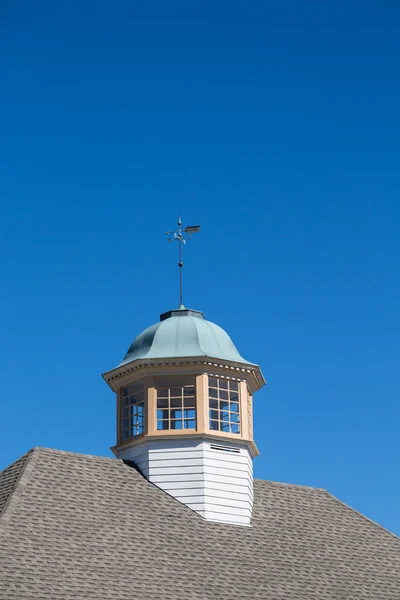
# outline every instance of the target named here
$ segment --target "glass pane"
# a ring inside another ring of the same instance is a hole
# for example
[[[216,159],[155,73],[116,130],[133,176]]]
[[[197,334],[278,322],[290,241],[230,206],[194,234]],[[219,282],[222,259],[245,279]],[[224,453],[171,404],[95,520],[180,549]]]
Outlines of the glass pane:
[[[123,436],[122,434],[123,439],[127,439],[129,436],[129,431],[126,429],[123,430]]]
[[[218,400],[214,400],[210,399],[209,402],[209,407],[212,409],[218,409],[219,407],[219,405]]]
[[[233,412],[239,412],[239,404],[236,402],[231,403],[233,402],[231,402],[230,406],[230,410]]]
[[[220,430],[225,432],[229,432],[230,430],[230,426],[228,422],[222,422],[221,420],[220,425]]]
[[[173,397],[181,397],[182,395],[182,388],[180,387],[174,387],[170,389],[170,396]]]
[[[160,430],[168,430],[169,428],[169,421],[167,420],[160,420],[162,421],[157,421],[157,429]]]
[[[186,386],[184,389],[184,395],[187,396],[194,396],[195,394],[195,390],[194,386]]]
[[[220,420],[225,421],[229,421],[229,412],[222,412],[221,410],[220,415]]]
[[[209,377],[209,386],[212,387],[218,387],[218,382],[217,378],[213,377]]]
[[[170,400],[170,404],[171,408],[181,408],[182,406],[182,398],[171,398]]]
[[[239,423],[239,414],[235,413],[231,413],[230,417],[230,421],[233,423]]]
[[[239,434],[240,432],[240,428],[239,424],[232,424],[231,427],[231,431],[232,433],[236,433]]]
[[[132,394],[140,392],[144,390],[144,384],[142,383],[135,383],[137,384],[132,384],[130,387],[130,393]]]
[[[184,421],[184,425],[185,429],[196,429],[196,422],[193,418],[193,420],[186,420]]]
[[[219,414],[217,410],[210,410],[209,413],[209,418],[213,420],[218,420],[218,418]]]
[[[219,408],[222,410],[227,411],[229,410],[229,402],[224,400],[221,400],[219,404]]]
[[[123,411],[123,417],[126,418],[129,414],[129,408],[124,408]]]
[[[219,390],[219,397],[222,399],[226,399],[227,401],[228,397],[228,391],[226,390],[221,390],[223,389]]]
[[[181,419],[182,417],[182,409],[177,410],[173,409],[175,410],[171,410],[171,418],[174,419]]]
[[[123,396],[125,397],[129,395],[129,389],[130,388],[126,387],[124,388],[123,389]]]
[[[210,423],[210,429],[213,430],[217,430],[219,429],[219,425],[218,421],[211,420]]]
[[[123,402],[123,406],[125,407],[129,406],[130,402],[129,397],[125,397],[127,398],[124,398]]]
[[[157,398],[168,398],[168,389],[166,388],[159,388],[161,389],[157,389]]]
[[[236,381],[230,381],[229,384],[230,390],[237,391],[238,391],[238,382]]]
[[[219,388],[227,390],[228,388],[228,380],[222,379],[220,379],[219,382]]]
[[[157,402],[157,408],[168,408],[168,399],[158,399]]]
[[[209,396],[214,398],[218,398],[218,391],[217,389],[209,388]]]
[[[182,420],[175,420],[177,421],[171,420],[171,429],[182,429]]]
[[[195,410],[193,409],[187,409],[185,410],[184,411],[184,418],[189,419],[187,418],[191,419],[195,418]]]
[[[239,397],[237,392],[230,392],[230,397],[231,401],[238,401]]]
[[[195,399],[194,397],[190,397],[188,398],[184,398],[184,406],[187,407],[195,407]]]

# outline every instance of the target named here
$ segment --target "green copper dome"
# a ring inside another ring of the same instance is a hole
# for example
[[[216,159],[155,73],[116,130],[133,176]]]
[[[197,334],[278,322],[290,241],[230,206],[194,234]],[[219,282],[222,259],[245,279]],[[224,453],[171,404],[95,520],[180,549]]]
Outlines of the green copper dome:
[[[217,325],[206,320],[201,312],[182,308],[160,315],[160,321],[143,331],[132,343],[121,365],[140,359],[195,357],[204,356],[241,363],[251,364],[241,356],[227,333]]]

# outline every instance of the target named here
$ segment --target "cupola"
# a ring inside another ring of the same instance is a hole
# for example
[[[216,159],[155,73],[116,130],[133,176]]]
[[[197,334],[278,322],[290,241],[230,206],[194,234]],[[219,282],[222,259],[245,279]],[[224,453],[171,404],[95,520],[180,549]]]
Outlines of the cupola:
[[[253,394],[265,384],[260,368],[241,356],[227,333],[217,325],[205,319],[201,312],[182,308],[161,314],[160,321],[140,333],[131,344],[123,361],[115,368],[102,375],[115,394],[117,401],[117,444],[111,449],[118,458],[134,462],[146,478],[207,519],[241,525],[251,525],[253,490],[252,459],[259,454],[253,438]]]

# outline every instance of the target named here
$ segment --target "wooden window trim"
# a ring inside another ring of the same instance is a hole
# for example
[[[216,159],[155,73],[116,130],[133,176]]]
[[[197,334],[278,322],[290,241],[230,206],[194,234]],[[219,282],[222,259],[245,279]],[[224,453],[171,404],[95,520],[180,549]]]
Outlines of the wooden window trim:
[[[156,433],[161,434],[168,432],[197,432],[197,389],[195,376],[179,375],[174,376],[160,377],[155,378],[154,384],[155,392],[155,400],[156,404],[155,411],[156,422],[155,423]],[[192,387],[194,391],[192,395],[185,395],[185,387]],[[170,391],[174,389],[181,390],[180,394],[172,395]],[[159,424],[165,423],[168,426],[159,430]],[[172,424],[180,423],[181,427],[171,427]],[[165,396],[158,395],[161,390],[165,390]],[[190,415],[185,416],[185,411],[190,411]],[[159,411],[163,413],[160,419]],[[180,412],[181,416],[175,416]],[[191,427],[184,425],[194,425]],[[163,407],[161,403],[165,404]]]
[[[243,415],[241,405],[242,387],[240,381],[222,378],[216,376],[208,375],[208,416],[209,432],[242,437],[243,427]],[[220,404],[224,402],[228,403],[224,411]],[[237,410],[231,410],[231,404],[237,404]],[[227,413],[227,419],[221,418],[223,413]],[[217,429],[212,426],[213,423],[217,424]],[[237,395],[237,398],[232,398],[233,394]],[[227,398],[220,397],[226,394]],[[227,425],[227,429],[222,427]],[[238,431],[234,431],[237,427]]]

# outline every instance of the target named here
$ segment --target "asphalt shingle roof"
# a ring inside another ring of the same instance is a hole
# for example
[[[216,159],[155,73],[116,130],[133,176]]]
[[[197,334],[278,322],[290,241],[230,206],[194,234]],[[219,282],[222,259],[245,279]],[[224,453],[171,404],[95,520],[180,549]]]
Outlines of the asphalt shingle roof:
[[[30,453],[27,453],[14,463],[6,469],[0,473],[0,516],[8,499],[11,495],[19,479],[24,466],[27,459]]]
[[[136,469],[119,460],[36,448],[0,475],[0,600],[7,600],[367,600],[400,600],[400,540],[396,537],[339,501],[324,490],[255,480],[255,502],[252,528],[208,522],[146,480]]]

